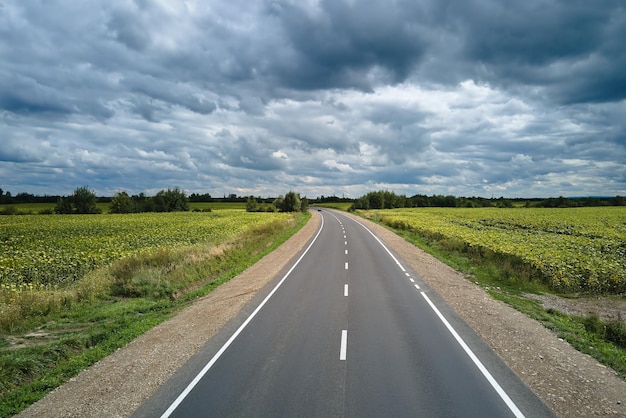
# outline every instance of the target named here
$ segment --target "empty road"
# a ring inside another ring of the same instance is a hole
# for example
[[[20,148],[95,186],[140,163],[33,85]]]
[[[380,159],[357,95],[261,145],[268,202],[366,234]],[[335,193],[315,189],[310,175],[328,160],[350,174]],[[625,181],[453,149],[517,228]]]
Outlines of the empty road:
[[[361,223],[342,213],[324,209],[312,215],[323,217],[319,230],[298,258],[249,304],[246,309],[218,334],[184,367],[149,400],[136,411],[135,416],[190,417],[196,416],[235,417],[538,417],[553,415],[454,312]]]

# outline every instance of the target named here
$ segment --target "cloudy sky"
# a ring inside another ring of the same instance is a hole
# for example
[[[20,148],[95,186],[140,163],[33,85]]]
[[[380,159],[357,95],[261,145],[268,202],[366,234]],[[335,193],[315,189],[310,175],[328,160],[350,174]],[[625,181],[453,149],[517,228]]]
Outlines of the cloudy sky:
[[[154,193],[160,189],[177,187],[197,193],[273,196],[293,189],[309,197],[332,195],[358,197],[369,191],[384,189],[406,194],[450,194],[458,196],[519,197],[626,195],[626,3],[622,0],[208,0],[27,0],[0,0],[0,187],[13,193],[71,194],[76,187],[88,186],[99,195],[111,195],[118,191]]]

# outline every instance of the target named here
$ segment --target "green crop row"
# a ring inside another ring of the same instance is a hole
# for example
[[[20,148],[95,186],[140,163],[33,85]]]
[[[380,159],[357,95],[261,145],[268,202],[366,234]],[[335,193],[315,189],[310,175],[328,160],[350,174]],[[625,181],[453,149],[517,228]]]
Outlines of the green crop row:
[[[438,208],[425,208],[372,211],[383,223],[396,228],[416,230],[420,234],[439,239],[454,240],[461,243],[465,251],[477,253],[486,251],[520,260],[534,269],[547,284],[560,291],[579,291],[595,293],[626,293],[626,207],[590,207],[588,208],[548,209],[529,208],[509,209],[486,208],[482,209]]]

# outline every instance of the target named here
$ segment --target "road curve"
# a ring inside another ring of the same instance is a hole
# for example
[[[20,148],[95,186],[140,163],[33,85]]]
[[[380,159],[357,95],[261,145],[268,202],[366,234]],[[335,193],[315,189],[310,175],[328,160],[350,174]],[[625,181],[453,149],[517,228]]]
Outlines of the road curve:
[[[254,416],[371,417],[407,416],[454,417],[554,416],[545,406],[454,313],[429,287],[361,223],[339,212],[324,209],[316,213],[323,218],[318,232],[301,254],[197,355],[135,412],[136,417],[155,416],[170,417],[213,416],[250,417]]]

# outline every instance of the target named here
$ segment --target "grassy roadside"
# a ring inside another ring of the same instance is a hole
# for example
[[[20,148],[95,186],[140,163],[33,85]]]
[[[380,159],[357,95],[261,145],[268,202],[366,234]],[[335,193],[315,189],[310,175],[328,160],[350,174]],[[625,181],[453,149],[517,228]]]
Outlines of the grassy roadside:
[[[500,255],[492,257],[484,253],[468,253],[461,250],[463,246],[448,239],[438,240],[422,236],[411,230],[393,228],[382,223],[377,218],[368,218],[391,231],[465,275],[471,280],[485,289],[493,298],[503,301],[519,311],[540,322],[578,350],[590,355],[603,364],[610,367],[626,380],[626,323],[620,320],[606,321],[595,315],[585,317],[565,314],[554,309],[546,309],[537,301],[527,297],[527,294],[538,294],[547,293],[566,298],[579,296],[558,294],[533,276],[534,272],[525,270],[516,259],[503,259]]]
[[[102,289],[97,297],[72,303],[60,310],[21,321],[8,332],[0,333],[0,417],[11,416],[21,411],[81,371],[125,345],[146,331],[167,319],[194,300],[208,293],[221,284],[226,282],[275,249],[301,228],[310,218],[310,213],[296,215],[292,222],[275,222],[251,229],[230,242],[223,243],[217,247],[195,246],[173,250],[163,249],[118,261],[107,267],[93,272],[86,281]]]

